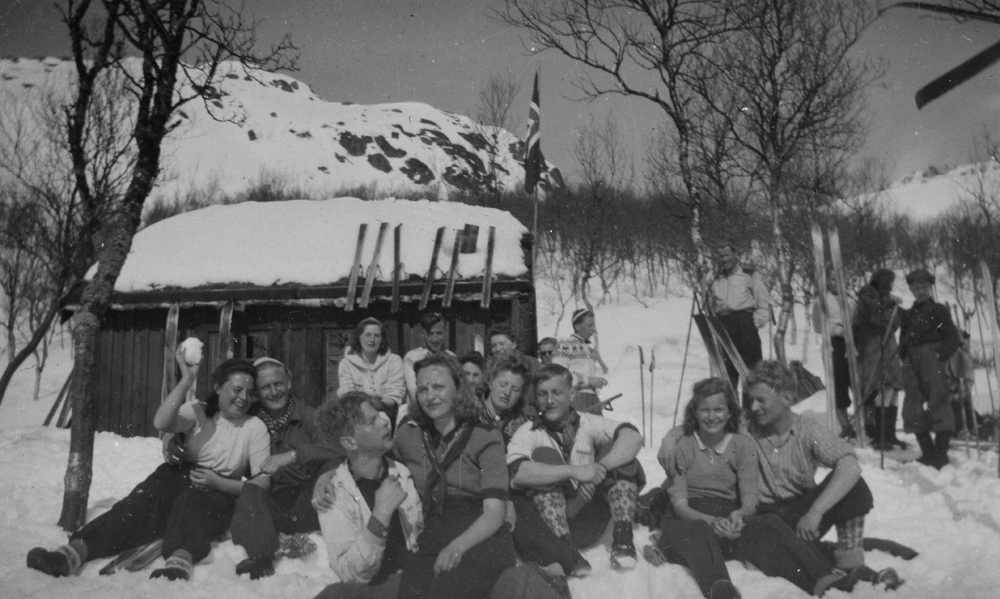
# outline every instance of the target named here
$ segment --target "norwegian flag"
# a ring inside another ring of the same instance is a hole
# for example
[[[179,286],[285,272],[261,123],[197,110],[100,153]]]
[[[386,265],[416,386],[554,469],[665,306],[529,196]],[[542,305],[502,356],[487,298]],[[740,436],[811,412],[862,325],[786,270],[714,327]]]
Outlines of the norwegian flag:
[[[529,193],[533,192],[541,176],[544,166],[544,159],[540,145],[540,111],[538,74],[536,70],[529,114],[528,133],[525,142],[526,149],[524,166],[525,170],[525,177],[524,182],[525,190]]]

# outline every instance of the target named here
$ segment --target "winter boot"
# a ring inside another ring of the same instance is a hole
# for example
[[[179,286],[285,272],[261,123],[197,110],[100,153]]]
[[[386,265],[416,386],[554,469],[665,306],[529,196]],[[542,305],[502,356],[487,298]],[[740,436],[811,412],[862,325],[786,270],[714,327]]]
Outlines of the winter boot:
[[[866,432],[870,433],[869,440],[873,449],[880,450],[886,450],[892,448],[888,442],[888,428],[886,424],[884,409],[880,407],[875,407],[866,412]]]
[[[27,567],[34,569],[55,577],[74,575],[78,574],[86,557],[86,545],[81,541],[72,541],[69,543],[51,551],[45,549],[41,547],[35,547],[28,552],[26,562]]]
[[[929,432],[921,432],[916,434],[917,441],[921,450],[921,456],[917,460],[919,463],[930,466],[936,463],[935,455],[936,451],[934,442]]]
[[[167,558],[163,567],[153,571],[150,576],[151,579],[160,578],[165,578],[172,581],[179,580],[190,580],[193,573],[193,563],[191,555],[187,550],[179,549]]]
[[[611,555],[611,564],[614,569],[631,569],[637,564],[637,555],[633,540],[633,526],[630,520],[614,522],[612,538]]]
[[[251,580],[255,580],[273,575],[275,572],[273,560],[271,556],[260,556],[256,557],[249,557],[241,561],[235,568],[236,575],[249,574]]]
[[[887,440],[893,445],[898,447],[903,450],[907,449],[908,445],[897,437],[896,432],[896,422],[898,414],[898,406],[895,405],[884,408],[885,411],[883,417],[886,421]]]
[[[949,463],[948,451],[950,446],[950,441],[952,436],[952,432],[938,432],[935,434],[934,447],[935,452],[934,457],[934,461],[931,465],[940,470]]]

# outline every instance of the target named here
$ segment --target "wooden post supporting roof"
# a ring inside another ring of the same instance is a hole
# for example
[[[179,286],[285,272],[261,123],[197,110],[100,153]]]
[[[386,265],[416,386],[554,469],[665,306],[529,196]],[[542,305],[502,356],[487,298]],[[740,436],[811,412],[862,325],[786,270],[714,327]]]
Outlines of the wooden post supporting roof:
[[[369,304],[373,285],[376,277],[381,250],[388,227],[388,222],[381,222],[371,260],[365,274],[365,285],[359,303],[360,308],[367,308]]]
[[[442,303],[443,308],[451,308],[457,274],[457,269],[462,240],[462,230],[455,230],[451,261],[448,276],[446,288]]]
[[[490,225],[488,237],[484,273],[483,277],[482,294],[480,306],[486,310],[490,307],[492,296],[493,261],[494,255],[496,227]]]
[[[419,304],[419,309],[422,310],[426,309],[429,300],[434,277],[436,276],[438,255],[442,244],[445,228],[443,226],[438,228],[435,237],[434,244],[430,259],[430,262],[425,279],[424,285]]]

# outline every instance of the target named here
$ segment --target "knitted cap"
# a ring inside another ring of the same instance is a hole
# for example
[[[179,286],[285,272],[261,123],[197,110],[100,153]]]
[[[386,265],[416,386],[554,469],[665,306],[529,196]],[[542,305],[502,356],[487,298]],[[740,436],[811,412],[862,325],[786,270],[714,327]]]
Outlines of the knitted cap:
[[[919,268],[906,275],[906,281],[908,285],[912,285],[918,282],[923,282],[931,284],[935,284],[935,277],[927,270],[923,268]]]
[[[581,308],[574,311],[572,315],[571,321],[571,325],[575,326],[577,324],[587,316],[593,316],[593,312],[589,309],[585,308]]]

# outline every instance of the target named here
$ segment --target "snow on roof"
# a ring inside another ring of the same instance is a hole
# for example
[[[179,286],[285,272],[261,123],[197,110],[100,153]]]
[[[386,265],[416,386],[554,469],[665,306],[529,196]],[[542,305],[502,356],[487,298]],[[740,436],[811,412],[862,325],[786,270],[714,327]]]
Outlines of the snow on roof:
[[[520,242],[527,228],[505,210],[449,202],[395,200],[366,201],[347,197],[324,200],[302,200],[218,205],[183,213],[156,223],[138,232],[114,289],[119,292],[149,291],[171,287],[189,288],[217,285],[268,286],[295,284],[307,286],[329,284],[349,277],[356,248],[359,224],[368,223],[360,262],[366,271],[372,259],[381,222],[390,223],[381,247],[376,280],[390,282],[393,268],[393,227],[401,223],[401,253],[403,266],[402,281],[411,275],[426,276],[437,228],[447,227],[438,256],[438,278],[445,276],[449,268],[456,230],[468,224],[479,225],[476,253],[459,254],[458,278],[477,278],[484,274],[489,226],[496,226],[493,274],[516,277],[528,274]]]

